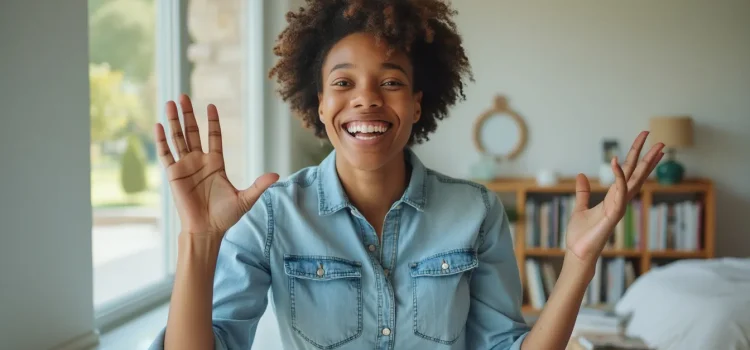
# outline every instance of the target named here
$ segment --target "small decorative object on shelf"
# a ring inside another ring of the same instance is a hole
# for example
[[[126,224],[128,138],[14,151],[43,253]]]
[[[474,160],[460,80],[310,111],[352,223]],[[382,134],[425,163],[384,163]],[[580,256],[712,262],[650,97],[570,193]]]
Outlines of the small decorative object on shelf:
[[[715,195],[712,181],[708,179],[690,178],[673,185],[665,185],[653,180],[646,180],[638,194],[627,206],[625,215],[615,228],[598,264],[593,278],[582,303],[586,306],[614,305],[637,277],[655,266],[681,259],[713,258],[715,242]],[[565,231],[575,200],[575,178],[560,178],[554,185],[540,186],[535,177],[521,178],[497,178],[490,181],[475,180],[495,193],[515,194],[514,246],[519,270],[526,295],[523,309],[525,313],[536,313],[543,307],[556,281],[562,261],[566,251]],[[602,200],[610,185],[603,184],[597,179],[590,179],[592,206]]]
[[[611,161],[613,157],[617,156],[619,160],[620,154],[619,143],[617,140],[605,139],[602,143],[602,155],[601,162],[599,169],[599,180],[602,185],[609,185],[615,182],[615,178],[614,174],[612,170]]]
[[[543,169],[538,172],[536,178],[537,185],[542,186],[552,186],[556,184],[558,180],[558,176],[553,170]]]
[[[498,172],[498,165],[494,157],[489,155],[481,154],[479,161],[471,165],[470,172],[472,177],[477,179],[484,180],[488,181],[494,179]]]
[[[659,183],[666,185],[670,185],[678,183],[682,181],[684,176],[685,170],[684,166],[676,160],[675,155],[676,150],[688,148],[693,145],[693,121],[691,117],[687,116],[676,116],[672,117],[655,117],[650,120],[650,135],[649,139],[652,143],[657,142],[664,142],[667,158],[660,163],[655,170]]]

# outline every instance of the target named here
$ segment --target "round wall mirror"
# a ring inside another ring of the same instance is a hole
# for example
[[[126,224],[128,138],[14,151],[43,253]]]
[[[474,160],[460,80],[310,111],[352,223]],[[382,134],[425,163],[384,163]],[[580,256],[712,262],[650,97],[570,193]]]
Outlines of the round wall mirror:
[[[481,115],[474,124],[474,141],[475,145],[480,152],[486,155],[493,157],[497,160],[509,160],[515,158],[523,149],[526,143],[527,131],[526,126],[522,118],[516,113],[508,107],[507,99],[501,95],[495,98],[493,107]]]

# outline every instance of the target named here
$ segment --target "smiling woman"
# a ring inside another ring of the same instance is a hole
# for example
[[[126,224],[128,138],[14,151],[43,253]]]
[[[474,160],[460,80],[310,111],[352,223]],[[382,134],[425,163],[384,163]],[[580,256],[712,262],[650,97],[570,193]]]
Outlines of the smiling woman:
[[[452,18],[455,13],[445,1],[361,0],[307,0],[307,7],[288,15],[289,26],[282,32],[274,52],[281,58],[269,74],[280,82],[280,92],[317,136],[328,138],[335,149],[319,165],[306,168],[277,183],[278,174],[263,174],[249,189],[237,190],[226,176],[219,113],[215,105],[208,105],[208,152],[204,152],[191,99],[181,96],[184,129],[173,101],[168,104],[169,133],[159,124],[155,129],[159,155],[168,177],[181,222],[178,263],[168,322],[151,349],[251,349],[259,321],[267,307],[269,287],[285,349],[427,349],[437,347],[447,350],[517,349],[564,349],[582,299],[609,233],[623,216],[625,207],[660,158],[660,147],[655,147],[638,163],[646,133],[639,135],[623,168],[612,162],[617,181],[601,204],[588,209],[589,184],[585,176],[578,177],[576,207],[568,228],[568,251],[557,286],[533,329],[525,323],[521,313],[522,290],[507,215],[498,197],[479,184],[446,176],[426,167],[409,147],[424,142],[463,94],[464,80],[471,78],[469,66]],[[167,134],[173,142],[172,150],[167,143]]]

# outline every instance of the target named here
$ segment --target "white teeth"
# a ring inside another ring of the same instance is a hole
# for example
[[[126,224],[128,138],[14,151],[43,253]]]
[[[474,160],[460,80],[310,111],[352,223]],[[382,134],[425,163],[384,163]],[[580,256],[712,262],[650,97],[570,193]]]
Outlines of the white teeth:
[[[380,125],[371,125],[354,123],[350,123],[346,128],[349,133],[375,133],[373,132],[383,133],[388,130],[388,126]]]

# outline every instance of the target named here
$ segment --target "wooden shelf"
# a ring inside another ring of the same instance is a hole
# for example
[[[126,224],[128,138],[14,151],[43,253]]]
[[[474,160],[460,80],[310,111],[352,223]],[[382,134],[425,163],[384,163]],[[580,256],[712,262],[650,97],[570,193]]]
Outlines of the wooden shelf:
[[[558,248],[526,248],[525,251],[526,256],[531,257],[561,257],[565,255],[565,250]],[[636,250],[624,250],[606,249],[602,252],[602,256],[607,257],[615,257],[619,256],[626,257],[641,257],[643,254],[643,252]]]
[[[502,178],[489,181],[475,181],[486,186],[490,191],[497,192],[516,192],[520,190],[527,192],[538,193],[566,193],[575,191],[575,178],[563,178],[555,184],[550,186],[539,186],[534,178]],[[694,179],[687,179],[678,184],[672,185],[663,185],[652,179],[647,180],[641,188],[641,192],[646,191],[660,193],[696,193],[707,192],[711,190],[712,186],[710,181],[702,178],[696,178]],[[590,187],[592,192],[604,193],[609,189],[609,185],[602,185],[596,178],[589,178]]]
[[[653,251],[649,252],[650,256],[656,258],[705,258],[708,254],[704,251],[692,251],[670,250],[665,251]]]
[[[702,205],[700,242],[702,250],[698,251],[669,250],[661,251],[630,249],[605,249],[602,253],[603,257],[612,258],[619,257],[636,259],[635,267],[637,275],[645,273],[652,267],[652,260],[658,263],[658,259],[714,258],[716,216],[714,187],[711,179],[699,178],[691,178],[674,185],[663,185],[652,179],[647,180],[641,188],[638,198],[644,209],[649,208],[658,203],[674,200],[674,194],[697,195],[694,200],[700,201]],[[556,184],[549,186],[539,186],[534,178],[500,178],[489,181],[474,181],[484,185],[492,192],[516,194],[515,208],[518,218],[515,228],[515,253],[524,290],[528,293],[525,260],[529,258],[561,258],[565,256],[565,249],[556,248],[526,247],[526,205],[528,200],[540,195],[575,195],[575,177],[561,178]],[[649,243],[649,210],[642,210],[640,228],[643,232],[641,238],[645,243]],[[603,185],[595,178],[589,178],[591,191],[600,197],[609,190],[610,185]],[[537,313],[540,311],[525,303],[522,312],[529,314]]]

